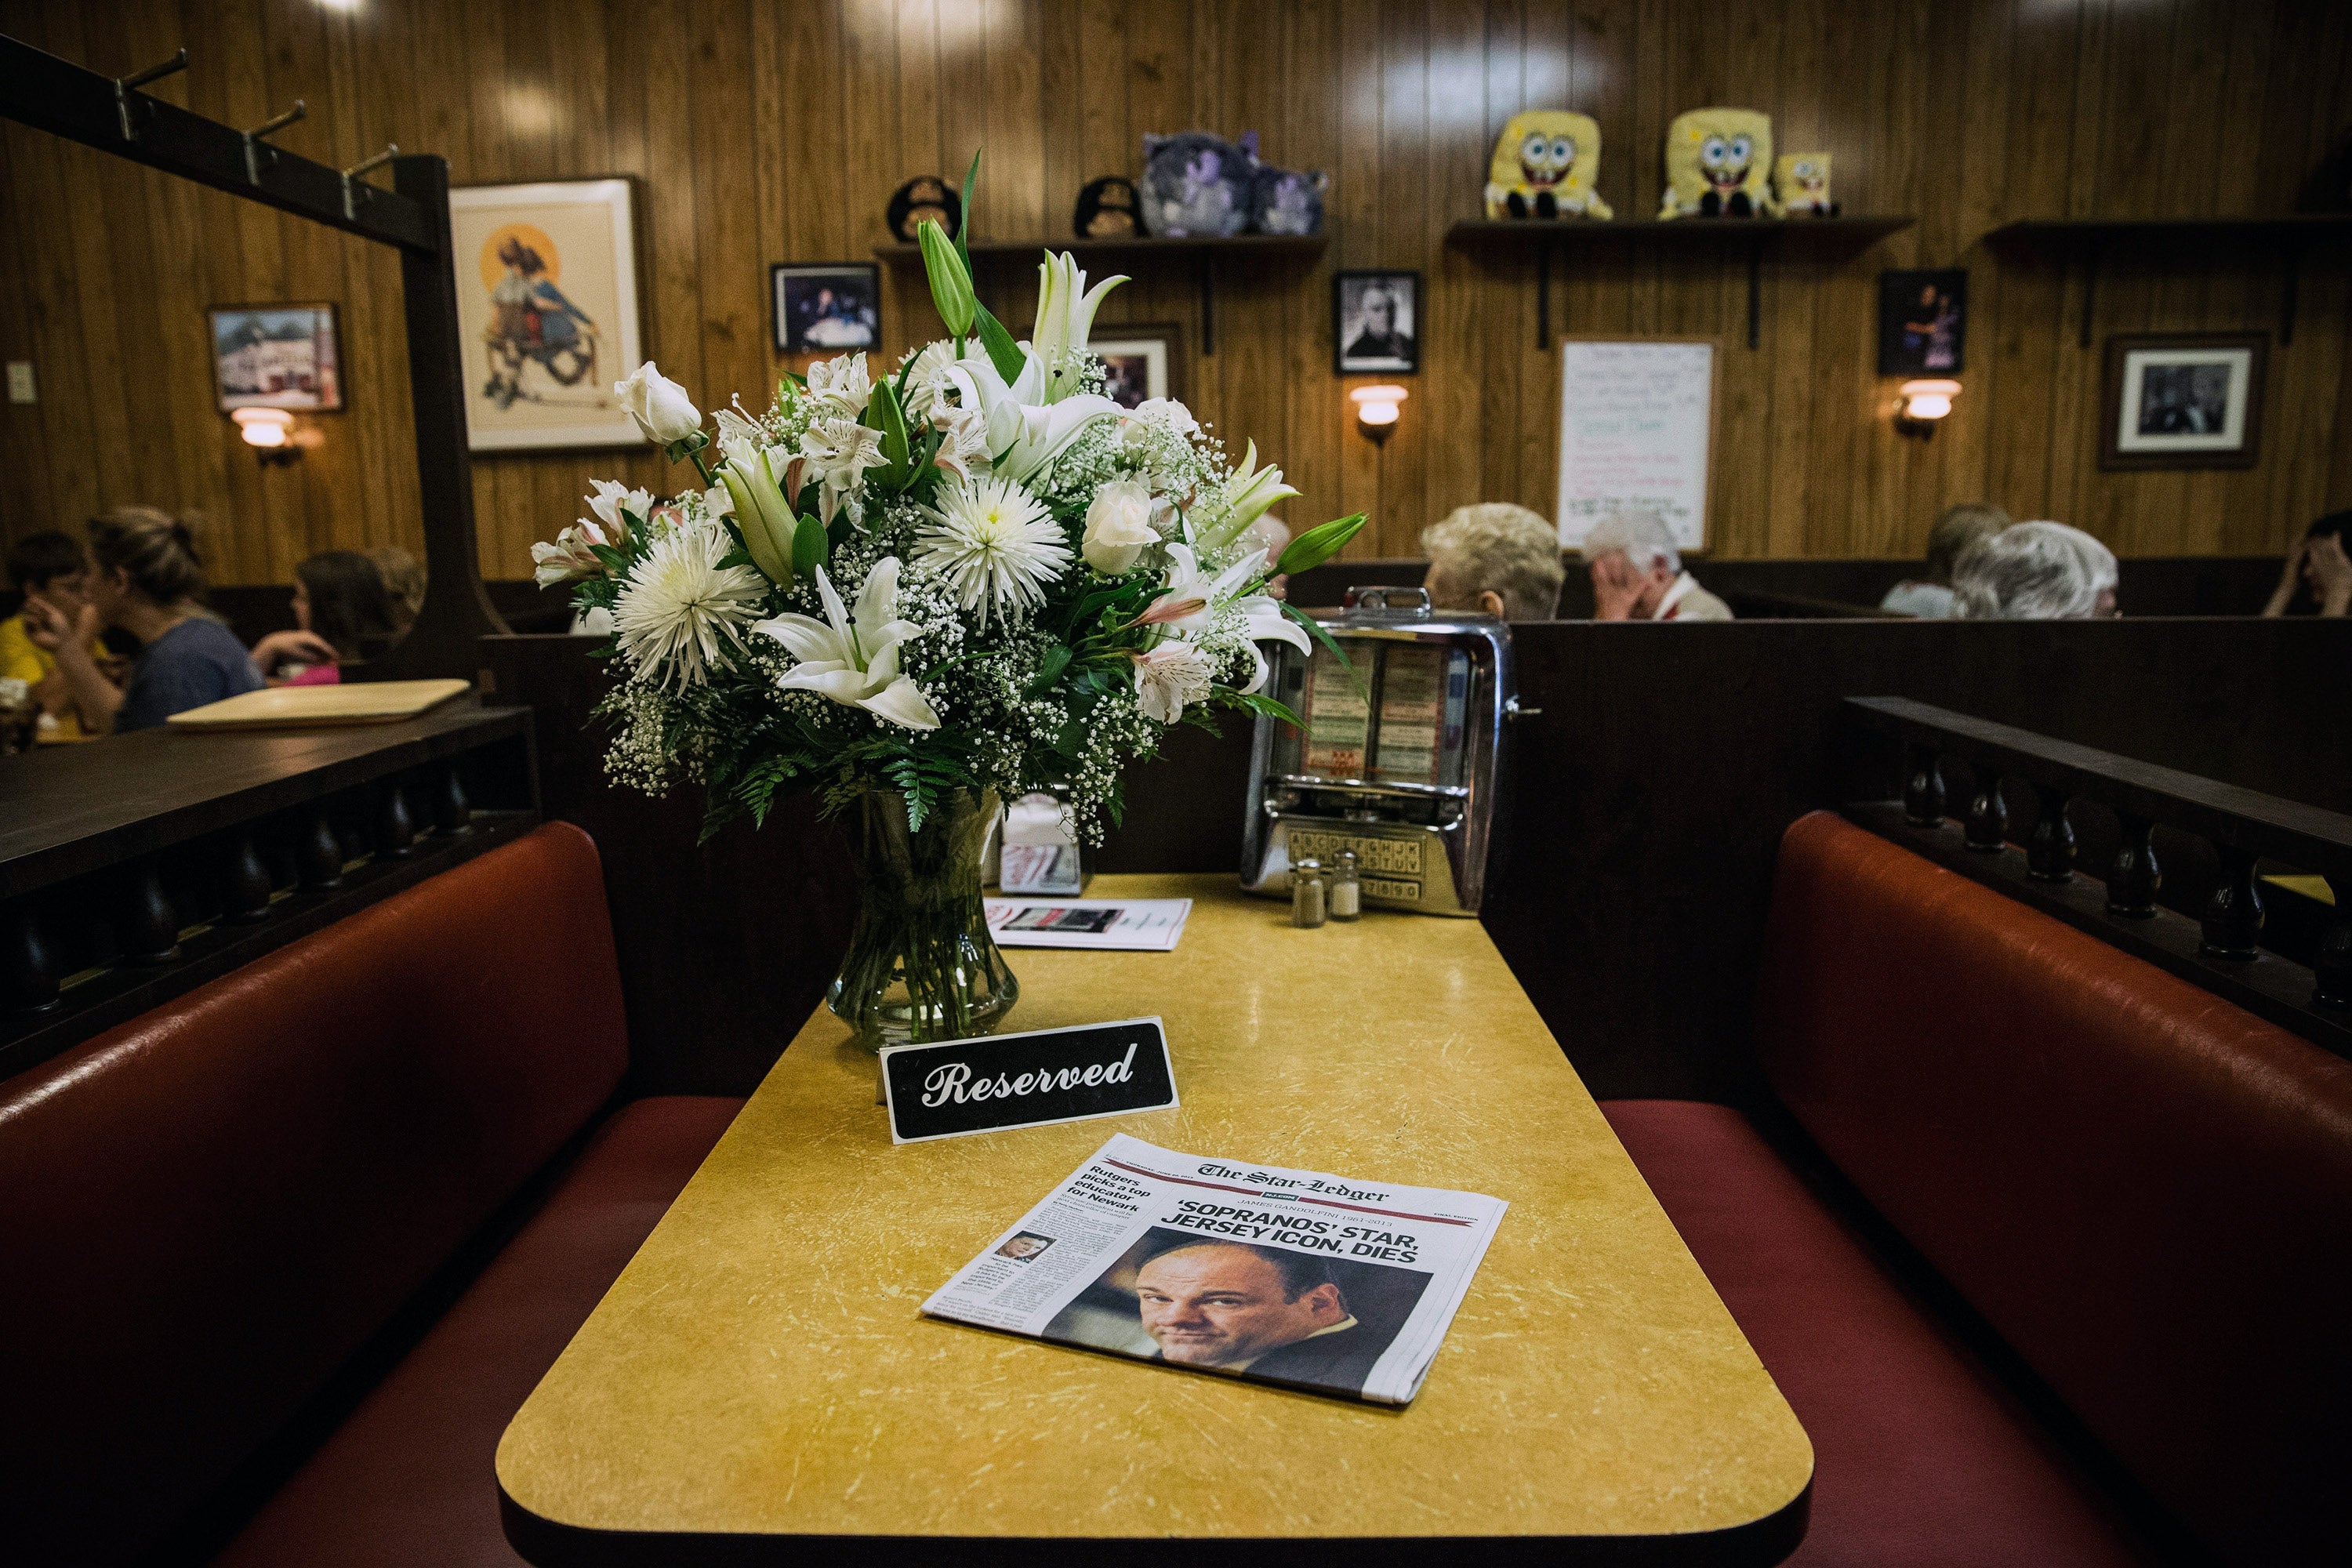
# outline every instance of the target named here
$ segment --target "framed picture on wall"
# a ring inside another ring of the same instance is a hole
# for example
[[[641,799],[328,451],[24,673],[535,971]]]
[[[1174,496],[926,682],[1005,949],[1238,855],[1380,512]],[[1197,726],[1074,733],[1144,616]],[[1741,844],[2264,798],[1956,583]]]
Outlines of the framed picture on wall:
[[[2264,333],[2121,334],[2107,340],[2103,379],[2103,412],[2099,467],[2110,470],[2250,468],[2257,458],[2267,344]]]
[[[1402,270],[1341,270],[1333,276],[1335,370],[1339,374],[1417,373],[1420,367],[1418,330],[1421,273]]]
[[[478,451],[631,446],[645,439],[612,390],[642,362],[635,192],[628,177],[453,188],[450,200],[469,449]]]
[[[880,294],[878,265],[868,263],[825,263],[803,265],[777,264],[772,267],[772,291],[775,347],[781,354],[828,354],[878,349]]]
[[[220,412],[256,407],[315,412],[338,411],[344,407],[335,305],[322,304],[222,306],[209,310],[217,403]]]
[[[1964,368],[1968,273],[1963,269],[1885,271],[1880,274],[1878,317],[1878,374],[1884,376],[1954,375]]]
[[[1122,324],[1098,325],[1091,335],[1088,348],[1104,360],[1106,371],[1105,395],[1124,408],[1131,409],[1152,398],[1182,398],[1184,395],[1181,356],[1184,339],[1181,327],[1174,324]]]

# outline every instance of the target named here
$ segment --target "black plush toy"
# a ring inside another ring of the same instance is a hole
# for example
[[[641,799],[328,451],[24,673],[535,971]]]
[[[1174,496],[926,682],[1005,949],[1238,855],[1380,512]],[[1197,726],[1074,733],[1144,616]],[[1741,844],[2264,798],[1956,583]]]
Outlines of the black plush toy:
[[[1073,218],[1075,236],[1083,238],[1135,238],[1145,234],[1135,185],[1124,177],[1112,175],[1092,181],[1080,189]]]
[[[961,196],[939,176],[920,176],[904,183],[892,195],[885,217],[889,229],[901,242],[915,243],[918,226],[926,219],[937,221],[950,237],[959,231],[961,216]]]
[[[1251,230],[1265,235],[1308,236],[1320,232],[1324,213],[1324,194],[1329,182],[1325,173],[1285,170],[1261,165],[1255,172],[1250,209]]]
[[[1249,222],[1253,180],[1257,167],[1255,132],[1245,133],[1237,145],[1205,132],[1190,132],[1165,137],[1147,134],[1144,138],[1145,165],[1139,187],[1141,216],[1150,233],[1163,236],[1228,236],[1240,233]]]

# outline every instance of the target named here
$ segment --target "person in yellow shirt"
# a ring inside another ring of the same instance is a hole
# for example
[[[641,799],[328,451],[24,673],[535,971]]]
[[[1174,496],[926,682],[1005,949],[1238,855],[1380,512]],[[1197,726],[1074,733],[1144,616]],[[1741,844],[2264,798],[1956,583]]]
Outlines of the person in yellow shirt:
[[[69,620],[78,616],[88,597],[89,561],[81,543],[63,531],[47,531],[21,537],[8,547],[5,563],[9,582],[29,600],[37,599],[62,611]],[[87,740],[93,737],[82,726],[66,679],[59,671],[56,654],[30,637],[23,610],[0,621],[0,678],[21,679],[29,684],[42,714],[37,738],[44,742]],[[103,657],[103,647],[93,647],[93,656]]]

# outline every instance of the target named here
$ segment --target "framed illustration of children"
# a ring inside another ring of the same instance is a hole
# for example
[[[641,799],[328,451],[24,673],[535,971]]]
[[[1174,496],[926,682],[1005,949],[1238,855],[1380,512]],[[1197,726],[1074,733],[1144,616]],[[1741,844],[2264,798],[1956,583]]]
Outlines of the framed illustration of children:
[[[634,446],[645,439],[612,391],[642,360],[635,192],[630,178],[616,178],[456,188],[450,197],[469,450],[478,451]]]
[[[1953,375],[1963,370],[1968,275],[1965,269],[1883,271],[1880,275],[1878,337],[1878,374],[1883,376]]]
[[[209,311],[218,409],[223,413],[255,407],[311,412],[335,412],[344,408],[335,306],[331,303],[220,307]]]

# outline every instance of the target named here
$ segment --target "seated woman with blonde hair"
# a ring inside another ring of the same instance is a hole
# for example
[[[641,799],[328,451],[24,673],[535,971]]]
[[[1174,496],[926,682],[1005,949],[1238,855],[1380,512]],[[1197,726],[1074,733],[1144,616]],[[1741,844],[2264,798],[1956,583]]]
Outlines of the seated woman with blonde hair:
[[[1555,616],[1564,575],[1557,533],[1551,523],[1528,509],[1511,503],[1483,503],[1462,507],[1422,531],[1421,542],[1430,563],[1424,582],[1433,608],[1481,613],[1513,621],[1549,620]]]
[[[1932,528],[1926,552],[1924,579],[1906,579],[1889,590],[1879,605],[1879,609],[1922,618],[1951,618],[1954,615],[1953,570],[1961,553],[1979,540],[2011,526],[2012,520],[2005,510],[1988,503],[1968,502],[1948,507]]]

